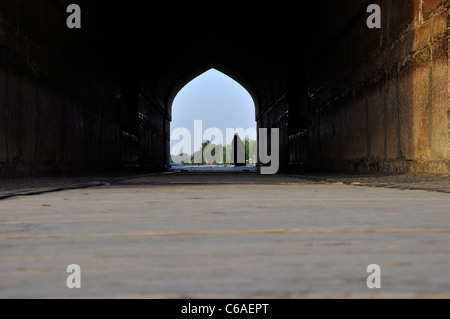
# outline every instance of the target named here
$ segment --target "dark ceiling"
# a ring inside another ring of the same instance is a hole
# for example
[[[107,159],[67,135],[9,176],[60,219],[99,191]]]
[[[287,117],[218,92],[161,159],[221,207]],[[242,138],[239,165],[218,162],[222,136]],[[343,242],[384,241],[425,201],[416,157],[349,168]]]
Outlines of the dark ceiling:
[[[114,1],[98,0],[94,1],[80,0],[83,11],[83,32],[89,36],[95,44],[98,56],[110,59],[109,63],[143,82],[162,105],[170,105],[173,94],[191,79],[210,67],[215,67],[233,77],[249,90],[255,100],[263,101],[265,95],[276,96],[278,87],[283,86],[286,77],[301,78],[308,63],[340,29],[345,24],[347,17],[351,17],[366,1],[360,0],[289,2],[197,1],[174,2],[162,1]]]

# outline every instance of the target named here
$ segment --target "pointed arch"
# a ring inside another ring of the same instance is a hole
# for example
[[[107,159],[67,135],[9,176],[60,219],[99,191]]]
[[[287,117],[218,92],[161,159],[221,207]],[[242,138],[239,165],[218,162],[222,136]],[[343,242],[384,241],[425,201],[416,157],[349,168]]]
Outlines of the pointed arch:
[[[253,100],[255,107],[255,114],[258,114],[259,104],[259,98],[257,92],[247,79],[227,65],[218,61],[217,59],[209,59],[209,60],[191,69],[191,71],[185,74],[176,81],[173,85],[169,92],[168,97],[166,102],[169,118],[172,119],[172,110],[173,102],[178,93],[189,83],[196,78],[209,70],[214,69],[226,75],[235,81],[239,84],[249,93]]]

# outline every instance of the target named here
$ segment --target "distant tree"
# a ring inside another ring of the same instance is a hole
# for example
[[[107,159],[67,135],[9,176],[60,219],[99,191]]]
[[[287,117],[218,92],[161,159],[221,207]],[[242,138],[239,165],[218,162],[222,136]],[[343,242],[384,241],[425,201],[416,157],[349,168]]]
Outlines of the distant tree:
[[[217,145],[208,140],[202,143],[201,149],[197,150],[191,157],[191,161],[193,165],[199,165],[214,164],[212,163],[206,163],[205,159],[204,154],[208,154],[210,153],[213,158],[216,154],[216,149],[221,149],[223,145],[219,144]],[[202,160],[201,164],[199,163],[195,163],[195,158],[201,158]],[[206,153],[205,151],[206,148]]]
[[[226,158],[227,147],[225,146],[223,146],[223,163],[225,164],[227,163]]]
[[[180,153],[179,155],[171,155],[170,157],[170,161],[172,165],[187,165],[185,164],[189,162],[190,157],[189,155],[184,153]]]
[[[249,148],[250,144],[250,141],[248,137],[245,140],[245,150],[246,154],[245,156],[246,164],[249,160],[249,154],[250,146]]]
[[[257,159],[257,141],[255,140],[251,140],[249,141],[248,152],[248,160],[252,160],[252,161]]]
[[[177,162],[184,166],[189,165],[204,165],[208,163],[206,163],[204,157],[205,148],[208,147],[210,151],[212,156],[216,156],[216,151],[221,148],[223,153],[222,156],[222,162],[225,164],[229,164],[233,162],[233,159],[231,159],[232,149],[232,145],[228,144],[224,146],[220,145],[216,145],[209,140],[202,143],[201,149],[197,150],[194,154],[190,155],[183,153],[178,154],[180,155],[171,155],[171,163]],[[257,150],[257,141],[246,138],[245,141],[246,157],[245,155],[246,161],[252,161],[256,158]],[[197,156],[203,160],[201,164],[193,162]],[[214,160],[214,162],[208,164],[212,164],[218,160]]]
[[[207,146],[211,144],[211,141],[207,140],[207,141],[202,143],[202,152],[206,147]]]

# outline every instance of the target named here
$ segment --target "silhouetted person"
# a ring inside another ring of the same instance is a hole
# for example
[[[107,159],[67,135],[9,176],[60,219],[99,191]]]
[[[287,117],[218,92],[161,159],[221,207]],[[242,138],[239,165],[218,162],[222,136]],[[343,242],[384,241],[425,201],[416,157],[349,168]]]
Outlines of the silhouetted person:
[[[245,166],[246,164],[246,152],[245,145],[239,137],[238,134],[235,134],[233,141],[232,154],[234,166]]]

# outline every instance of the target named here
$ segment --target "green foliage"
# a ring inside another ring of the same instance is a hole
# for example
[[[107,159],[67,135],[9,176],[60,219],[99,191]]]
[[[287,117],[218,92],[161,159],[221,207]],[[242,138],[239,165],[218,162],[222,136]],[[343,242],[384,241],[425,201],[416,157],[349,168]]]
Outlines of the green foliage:
[[[213,144],[210,140],[202,143],[202,147],[191,155],[185,154],[171,155],[171,163],[174,163],[176,159],[178,163],[180,161],[182,166],[186,166],[199,165],[199,164],[194,163],[194,158],[198,156],[202,158],[202,165],[206,165],[203,155],[206,147],[212,148],[211,153],[212,156],[215,156],[216,146],[219,148],[222,148],[223,152],[222,158],[224,164],[228,164],[233,162],[232,158],[231,160],[232,147],[231,143],[225,146]],[[246,138],[245,140],[246,156],[246,162],[252,162],[256,159],[257,149],[257,141]],[[216,164],[214,160],[215,165]]]

